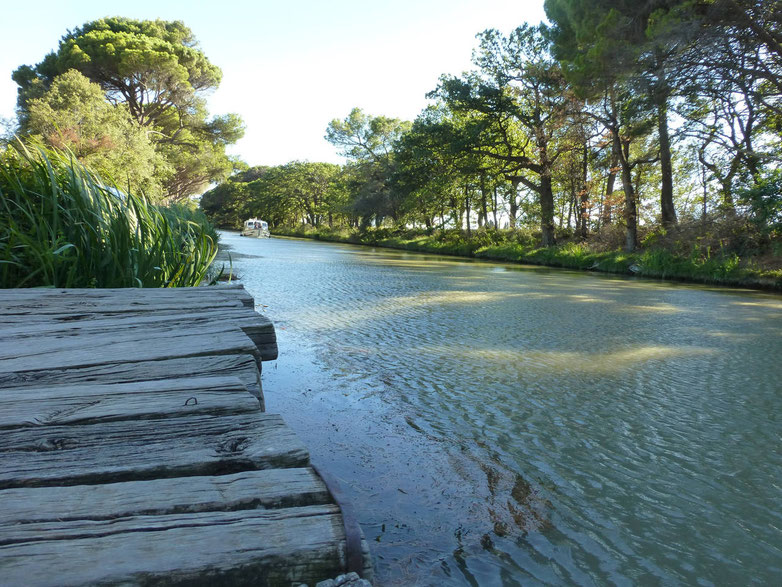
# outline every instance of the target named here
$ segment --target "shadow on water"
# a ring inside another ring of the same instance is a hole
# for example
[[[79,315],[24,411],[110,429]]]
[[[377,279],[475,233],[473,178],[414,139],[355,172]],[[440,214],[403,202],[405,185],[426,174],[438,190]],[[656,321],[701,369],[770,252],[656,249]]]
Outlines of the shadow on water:
[[[380,585],[677,583],[769,583],[779,576],[782,457],[778,451],[782,341],[782,297],[766,294],[471,261],[290,239],[253,240],[224,234],[235,264],[259,305],[276,323],[281,358],[263,368],[267,410],[282,413],[310,448],[314,459],[341,480],[372,546]]]

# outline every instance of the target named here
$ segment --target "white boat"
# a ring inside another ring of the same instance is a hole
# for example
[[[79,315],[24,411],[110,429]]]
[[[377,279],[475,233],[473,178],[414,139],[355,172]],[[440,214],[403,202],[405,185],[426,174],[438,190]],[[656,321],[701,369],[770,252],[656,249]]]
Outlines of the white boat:
[[[244,222],[243,228],[240,236],[248,236],[258,238],[270,238],[270,234],[267,222],[257,218],[250,218]]]

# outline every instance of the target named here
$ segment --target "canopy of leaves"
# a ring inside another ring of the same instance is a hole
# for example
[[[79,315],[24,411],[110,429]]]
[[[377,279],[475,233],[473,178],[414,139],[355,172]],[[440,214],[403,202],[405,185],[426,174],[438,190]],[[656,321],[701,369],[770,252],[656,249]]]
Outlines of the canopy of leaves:
[[[90,22],[67,33],[60,41],[58,50],[49,54],[36,66],[20,66],[12,76],[19,86],[18,113],[22,128],[26,129],[34,107],[50,92],[58,77],[74,69],[100,87],[106,102],[129,116],[136,126],[144,129],[161,161],[154,166],[156,178],[167,200],[178,200],[200,191],[212,181],[226,177],[232,166],[225,153],[225,146],[240,139],[244,130],[240,117],[233,114],[210,119],[201,94],[218,86],[222,72],[209,61],[199,48],[191,30],[180,21],[141,20],[113,17]]]
[[[338,165],[327,163],[294,161],[277,167],[255,167],[235,174],[227,181],[204,193],[201,199],[201,208],[221,226],[237,228],[247,217],[262,217],[273,226],[300,221],[315,226],[337,214],[345,214],[347,205],[347,196],[342,169]]]
[[[142,125],[155,124],[178,106],[188,104],[196,92],[218,87],[222,72],[209,61],[198,48],[191,31],[180,21],[141,21],[118,17],[113,17],[90,22],[69,32],[61,39],[58,50],[49,54],[36,67],[22,66],[14,72],[13,78],[19,86],[19,106],[24,110],[28,100],[50,86],[55,77],[71,69],[77,69],[92,81],[98,83],[112,102],[125,102],[131,115]]]
[[[165,161],[156,153],[145,129],[135,124],[124,105],[114,106],[106,101],[100,86],[91,82],[75,69],[54,78],[50,88],[42,97],[30,100],[23,132],[33,139],[60,149],[66,149],[104,178],[115,183],[122,189],[131,186],[153,198],[161,196],[162,188],[159,177],[155,177],[155,170],[165,165]]]
[[[394,143],[409,128],[411,123],[381,116],[375,117],[365,114],[360,108],[354,108],[344,120],[334,119],[329,123],[325,137],[327,141],[341,149],[341,155],[357,160],[371,160],[377,162],[386,163],[392,152]]]

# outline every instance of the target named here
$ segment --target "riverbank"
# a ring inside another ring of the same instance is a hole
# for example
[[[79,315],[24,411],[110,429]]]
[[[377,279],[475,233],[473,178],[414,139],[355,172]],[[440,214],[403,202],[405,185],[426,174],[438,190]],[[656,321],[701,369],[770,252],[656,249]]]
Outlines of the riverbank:
[[[631,254],[611,246],[610,242],[581,242],[569,240],[552,247],[541,247],[533,241],[530,234],[520,231],[477,230],[469,237],[458,231],[435,231],[431,234],[410,230],[370,229],[362,232],[355,230],[302,227],[297,229],[275,228],[272,235],[286,236],[472,258],[622,274],[632,274],[648,278],[782,291],[782,253],[780,243],[766,251],[748,255],[740,255],[724,236],[725,226],[716,226],[714,232],[695,237],[686,226],[677,229],[675,233],[656,232],[645,235],[643,248]]]

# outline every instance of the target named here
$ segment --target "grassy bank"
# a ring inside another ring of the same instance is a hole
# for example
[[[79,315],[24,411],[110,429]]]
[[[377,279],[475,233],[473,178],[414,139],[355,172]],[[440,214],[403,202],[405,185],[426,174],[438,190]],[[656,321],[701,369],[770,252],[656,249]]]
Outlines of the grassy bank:
[[[27,149],[20,147],[0,153],[0,288],[50,286],[61,287],[167,287],[199,285],[204,281],[217,251],[217,235],[202,213],[182,207],[166,208],[151,204],[143,196],[124,192],[104,183],[91,171],[63,153],[42,149]]]
[[[276,228],[274,234],[446,255],[469,257],[497,261],[540,265],[623,274],[633,274],[645,277],[712,284],[782,290],[782,242],[767,240],[757,243],[735,226],[713,225],[710,232],[700,225],[697,230],[684,226],[671,231],[650,232],[644,236],[644,247],[633,253],[626,253],[613,243],[604,240],[581,242],[561,238],[562,244],[546,248],[536,245],[536,235],[521,231],[477,230],[469,237],[459,231],[437,231],[427,234],[421,231],[374,229],[361,232],[347,229],[309,228],[290,229]],[[732,242],[744,239],[743,245]],[[726,232],[736,238],[725,237]],[[622,233],[617,231],[619,241]]]

